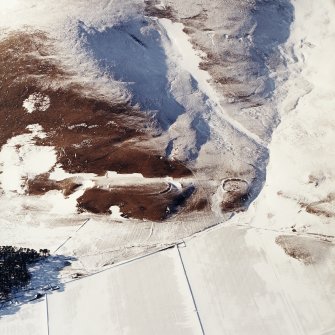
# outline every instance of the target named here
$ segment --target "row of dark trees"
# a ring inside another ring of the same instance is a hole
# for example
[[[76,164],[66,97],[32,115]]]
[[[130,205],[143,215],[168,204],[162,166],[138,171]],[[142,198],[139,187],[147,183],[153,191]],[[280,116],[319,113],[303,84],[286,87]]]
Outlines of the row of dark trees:
[[[29,273],[28,266],[40,260],[49,256],[49,250],[45,249],[41,249],[38,253],[36,250],[27,248],[18,248],[11,246],[0,246],[0,301],[7,300],[13,290],[23,288],[28,285],[31,278],[31,274]]]

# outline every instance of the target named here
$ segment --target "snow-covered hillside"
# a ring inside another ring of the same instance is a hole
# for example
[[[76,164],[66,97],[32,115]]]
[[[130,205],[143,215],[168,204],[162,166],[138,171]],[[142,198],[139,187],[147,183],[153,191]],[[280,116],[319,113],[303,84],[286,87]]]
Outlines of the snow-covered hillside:
[[[279,45],[285,42],[293,16],[291,6],[277,5],[226,4],[229,11],[225,20],[219,22],[217,7],[221,3],[199,3],[190,17],[185,14],[186,4],[131,1],[122,2],[110,1],[91,3],[80,1],[53,3],[29,0],[2,6],[1,15],[2,36],[1,40],[3,92],[1,152],[2,226],[16,233],[6,232],[3,242],[20,245],[34,241],[34,236],[23,234],[29,225],[37,229],[50,249],[55,249],[72,234],[74,224],[78,229],[88,218],[99,240],[106,232],[93,222],[107,224],[112,236],[117,235],[120,243],[105,238],[101,252],[105,256],[97,263],[90,264],[93,268],[128,257],[128,251],[119,255],[118,249],[132,249],[132,254],[167,245],[227,219],[234,213],[246,209],[262,188],[268,156],[267,144],[278,117],[276,101],[273,95],[275,66],[271,58],[280,59]],[[70,254],[80,258],[97,254],[96,243],[83,244],[74,240],[66,246]],[[271,36],[264,34],[269,22],[261,21],[270,12],[281,18],[281,34],[271,28]],[[61,233],[49,236],[49,226]],[[237,19],[234,15],[239,15],[236,25],[227,23]],[[271,39],[271,48],[267,44],[266,39]],[[213,41],[208,45],[208,33]],[[125,242],[120,236],[129,236]],[[123,226],[115,225],[119,220]]]
[[[236,221],[248,223],[258,227],[318,236],[333,239],[335,231],[334,223],[335,205],[334,199],[335,155],[332,145],[334,137],[335,114],[334,116],[335,96],[333,91],[334,83],[334,65],[331,59],[334,50],[332,41],[335,35],[335,26],[332,20],[335,14],[335,8],[332,2],[324,2],[320,7],[313,1],[307,1],[303,3],[296,1],[296,20],[292,27],[290,39],[282,49],[282,54],[285,58],[288,70],[283,73],[278,73],[278,102],[281,113],[281,122],[275,132],[270,145],[270,159],[267,171],[267,181],[259,197],[249,209],[245,216],[236,217]],[[289,80],[285,79],[289,72]]]
[[[49,249],[54,256],[46,264],[35,267],[31,284],[24,292],[16,295],[16,305],[6,302],[1,315],[19,312],[0,320],[0,332],[29,334],[90,333],[90,328],[79,320],[89,318],[91,301],[114,315],[109,319],[93,312],[95,323],[102,324],[101,335],[109,331],[150,334],[161,333],[202,334],[332,334],[335,326],[330,315],[334,309],[333,261],[335,201],[334,184],[335,158],[332,148],[334,124],[334,66],[331,61],[335,35],[335,6],[332,0],[317,3],[313,0],[222,0],[208,1],[152,0],[98,1],[0,0],[0,244]],[[36,305],[26,304],[38,293],[50,293],[56,286],[61,292],[47,297]],[[68,282],[110,267],[112,271],[63,285]],[[148,254],[153,256],[135,259],[118,270],[114,264]],[[70,301],[74,306],[68,314],[61,311]],[[109,306],[117,299],[122,311]],[[144,305],[142,320],[136,304]],[[250,277],[250,283],[242,280],[243,273]],[[176,248],[156,253],[176,243]],[[97,297],[93,288],[98,285],[101,290]],[[36,325],[26,326],[30,317]],[[164,278],[169,283],[159,287]],[[23,319],[22,325],[17,324],[18,317]],[[304,284],[301,290],[297,278]],[[242,323],[244,307],[247,312]]]

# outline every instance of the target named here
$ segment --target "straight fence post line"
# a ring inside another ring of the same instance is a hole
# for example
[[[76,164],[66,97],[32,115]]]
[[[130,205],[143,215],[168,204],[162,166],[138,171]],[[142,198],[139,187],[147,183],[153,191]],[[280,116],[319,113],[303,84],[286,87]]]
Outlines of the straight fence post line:
[[[72,239],[73,236],[70,236],[59,246],[58,247],[53,253],[54,254],[58,251],[71,239]],[[88,222],[89,220],[90,222],[90,218],[89,218],[87,219],[86,219],[82,225],[76,230],[74,234],[75,234],[85,226]]]
[[[178,245],[174,244],[171,244],[163,248],[150,253],[135,257],[125,261],[117,263],[111,266],[101,270],[89,274],[77,279],[72,279],[68,281],[65,281],[64,284],[70,284],[77,281],[84,280],[87,278],[103,273],[107,271],[110,271],[121,266],[123,266],[142,259],[145,258],[152,256],[158,253],[163,252],[169,249],[174,248]]]
[[[90,220],[90,218],[89,218],[84,221],[84,223],[75,231],[77,232],[83,228]]]
[[[56,250],[52,253],[54,254],[62,248],[72,237],[71,235],[70,237],[68,237]]]
[[[205,335],[204,327],[203,326],[200,316],[195,299],[190,282],[188,277],[184,263],[178,245],[176,245],[177,250],[179,257],[183,270],[186,280],[191,296],[193,303],[197,316],[200,326],[202,334]]]
[[[47,325],[47,335],[50,335],[49,320],[49,316],[48,301],[48,294],[45,294],[46,307],[46,311]]]

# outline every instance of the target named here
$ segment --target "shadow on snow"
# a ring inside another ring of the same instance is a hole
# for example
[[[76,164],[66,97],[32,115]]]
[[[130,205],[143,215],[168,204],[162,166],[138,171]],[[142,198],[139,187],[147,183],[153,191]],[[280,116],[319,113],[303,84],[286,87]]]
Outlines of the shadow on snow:
[[[45,295],[53,292],[54,291],[64,291],[64,284],[60,282],[59,274],[62,269],[71,264],[69,263],[75,259],[72,257],[67,257],[59,255],[54,256],[50,256],[33,264],[28,268],[31,275],[31,280],[23,289],[15,289],[7,300],[1,303],[0,304],[0,318],[8,315],[12,315],[19,311],[22,305],[27,304],[33,304],[39,302]]]

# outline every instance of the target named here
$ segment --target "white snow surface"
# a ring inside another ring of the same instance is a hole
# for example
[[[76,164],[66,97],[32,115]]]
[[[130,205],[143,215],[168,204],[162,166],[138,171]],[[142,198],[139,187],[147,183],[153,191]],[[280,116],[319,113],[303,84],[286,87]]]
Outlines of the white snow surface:
[[[24,100],[23,105],[23,106],[29,114],[37,111],[40,111],[45,112],[50,106],[50,98],[38,92],[31,94],[28,98]]]
[[[35,144],[35,138],[45,138],[46,135],[40,125],[35,124],[27,127],[29,133],[16,136],[7,141],[7,143],[1,148],[0,155],[0,180],[1,188],[5,193],[12,192],[23,194],[25,190],[24,182],[26,177],[32,178],[40,174],[48,172],[55,165],[57,160],[54,148],[49,146],[39,146]]]
[[[232,118],[225,111],[225,107],[228,108],[228,106],[222,107],[222,97],[220,98],[218,94],[210,83],[211,77],[208,72],[201,70],[199,66],[202,60],[201,55],[198,55],[192,45],[187,34],[183,30],[185,26],[181,23],[175,23],[168,19],[162,18],[164,19],[157,20],[166,32],[170,40],[177,55],[177,62],[183,70],[187,71],[197,83],[198,89],[209,99],[205,102],[212,109],[212,113],[218,113],[218,116],[222,118],[231,125],[231,126],[242,134],[250,138],[260,145],[265,146],[266,144],[256,135],[251,132]]]
[[[301,262],[286,255],[283,249],[274,242],[280,233],[266,230],[232,226],[215,228],[211,232],[206,232],[186,241],[186,247],[180,247],[181,254],[202,322],[205,334],[246,334],[250,335],[265,334],[277,335],[281,334],[292,335],[333,334],[335,327],[335,321],[333,316],[335,312],[334,275],[334,255],[335,249],[333,243],[316,241],[317,246],[313,249],[313,239],[308,237],[305,241],[312,251],[313,257],[320,258],[316,264],[305,265]]]
[[[7,316],[5,320],[2,319],[0,322],[0,333],[6,335],[46,335],[48,330],[47,317],[46,303],[44,299],[43,300],[34,304],[29,304],[24,306],[18,311],[15,314]]]
[[[121,211],[119,206],[111,206],[110,209],[111,213],[111,217],[114,219],[120,220],[125,219],[122,216],[123,213]]]
[[[104,334],[132,334],[136,335],[145,334],[201,334],[201,329],[194,308],[193,302],[179,257],[178,250],[174,248],[169,250],[127,263],[91,277],[69,283],[66,288],[67,293],[57,293],[48,297],[49,326],[49,335],[56,335],[61,334],[68,335],[86,335],[95,333]],[[64,306],[68,306],[66,314],[64,312]]]

